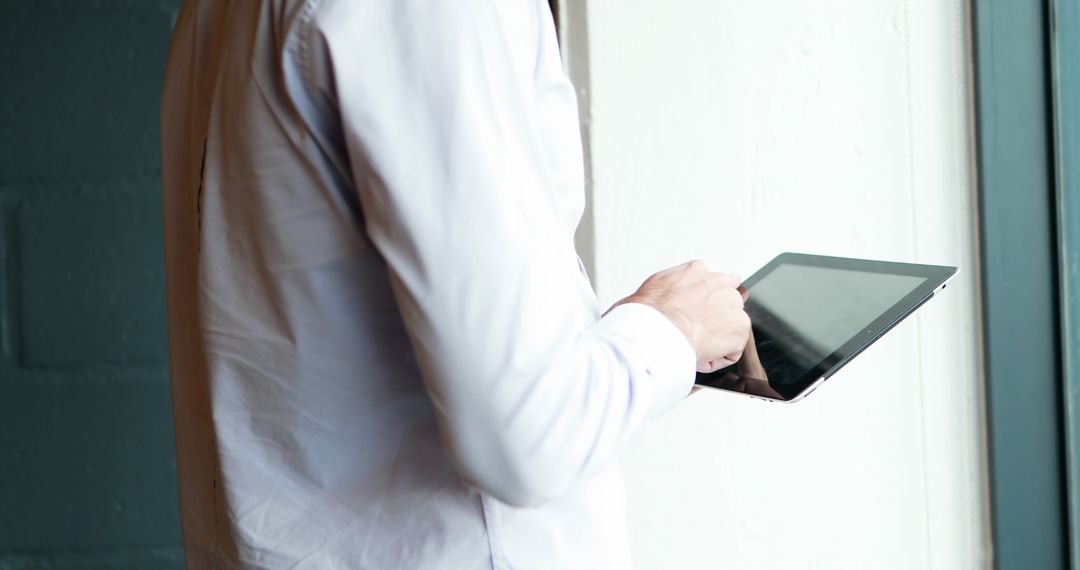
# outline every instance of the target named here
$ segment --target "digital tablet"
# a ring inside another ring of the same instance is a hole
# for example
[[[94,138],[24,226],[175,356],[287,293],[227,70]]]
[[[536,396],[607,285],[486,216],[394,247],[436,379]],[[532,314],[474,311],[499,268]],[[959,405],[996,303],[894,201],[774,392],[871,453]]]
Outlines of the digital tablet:
[[[804,397],[946,286],[958,270],[954,267],[912,264],[789,253],[782,253],[742,283],[748,294],[746,309],[752,324],[752,336],[739,362],[711,373],[697,375],[696,385],[746,395],[770,401],[793,402]]]

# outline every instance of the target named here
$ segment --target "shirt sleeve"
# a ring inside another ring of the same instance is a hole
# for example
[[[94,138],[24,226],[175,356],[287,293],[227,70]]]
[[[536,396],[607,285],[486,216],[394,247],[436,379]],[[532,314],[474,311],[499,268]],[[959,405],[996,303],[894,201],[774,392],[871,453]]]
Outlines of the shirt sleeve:
[[[543,113],[537,112],[536,65],[542,49],[557,49],[544,43],[540,0],[379,0],[340,2],[326,1],[318,15],[312,40],[326,55],[327,79],[315,87],[334,102],[369,238],[386,261],[397,300],[437,414],[443,441],[462,475],[482,491],[515,506],[532,506],[558,495],[581,478],[607,466],[644,420],[667,410],[691,391],[696,355],[679,329],[653,307],[625,303],[598,320],[597,301],[579,267],[566,210],[545,153]],[[577,136],[576,122],[565,131]]]

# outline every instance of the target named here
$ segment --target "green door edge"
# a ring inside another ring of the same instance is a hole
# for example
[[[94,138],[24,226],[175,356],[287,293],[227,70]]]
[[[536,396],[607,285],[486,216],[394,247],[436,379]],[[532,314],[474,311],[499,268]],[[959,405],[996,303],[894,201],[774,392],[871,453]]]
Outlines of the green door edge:
[[[1055,171],[1057,212],[1062,371],[1063,376],[1068,475],[1069,533],[1072,568],[1080,568],[1080,486],[1080,335],[1080,297],[1076,289],[1080,284],[1080,174],[1080,4],[1075,0],[1051,0],[1051,46],[1054,113]]]
[[[990,497],[994,567],[1005,570],[1035,568],[1043,570],[1066,569],[1068,562],[1067,520],[1058,302],[1058,273],[1048,19],[1048,2],[1004,0],[972,0],[975,68],[980,255],[982,274]]]

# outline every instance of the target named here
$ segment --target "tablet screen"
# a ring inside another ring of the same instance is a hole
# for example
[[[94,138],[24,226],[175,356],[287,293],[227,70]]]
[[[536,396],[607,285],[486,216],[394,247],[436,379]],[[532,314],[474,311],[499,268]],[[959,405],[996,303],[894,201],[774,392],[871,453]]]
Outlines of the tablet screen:
[[[751,288],[746,310],[751,319],[757,355],[772,386],[791,386],[870,325],[895,304],[925,282],[926,278],[912,276],[790,264],[783,264],[767,274]]]
[[[744,283],[749,295],[745,308],[752,323],[753,343],[749,344],[741,360],[733,366],[708,374],[699,374],[697,382],[702,385],[780,400],[793,400],[820,378],[830,375],[932,295],[933,290],[955,273],[955,268],[794,254],[781,254]]]

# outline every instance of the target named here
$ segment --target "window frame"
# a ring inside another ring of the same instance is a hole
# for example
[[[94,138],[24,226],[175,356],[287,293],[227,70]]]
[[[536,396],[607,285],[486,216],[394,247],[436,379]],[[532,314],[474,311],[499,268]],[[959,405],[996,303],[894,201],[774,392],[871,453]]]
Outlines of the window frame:
[[[1057,222],[1061,351],[1067,467],[1070,556],[1073,568],[1080,568],[1080,484],[1080,364],[1080,296],[1077,287],[1080,283],[1080,165],[1080,68],[1080,7],[1076,1],[1050,0],[1051,80],[1052,84]]]
[[[1063,187],[1064,139],[1060,123],[1062,102],[1076,106],[1061,96],[1062,89],[1076,89],[1063,83],[1051,58],[1060,48],[1051,15],[1065,5],[1058,0],[1019,2],[1008,0],[972,0],[974,49],[981,277],[983,285],[984,349],[987,406],[991,527],[995,568],[1067,568],[1077,549],[1070,546],[1069,518],[1076,519],[1077,470],[1067,468],[1077,460],[1072,450],[1080,429],[1072,404],[1078,403],[1076,382],[1066,383],[1066,372],[1075,376],[1069,322],[1076,323],[1076,306],[1067,312],[1068,272],[1062,272],[1061,255],[1075,255],[1077,215]],[[1075,185],[1076,159],[1066,172]],[[1074,223],[1065,223],[1071,206]],[[1071,494],[1073,518],[1066,505]]]

